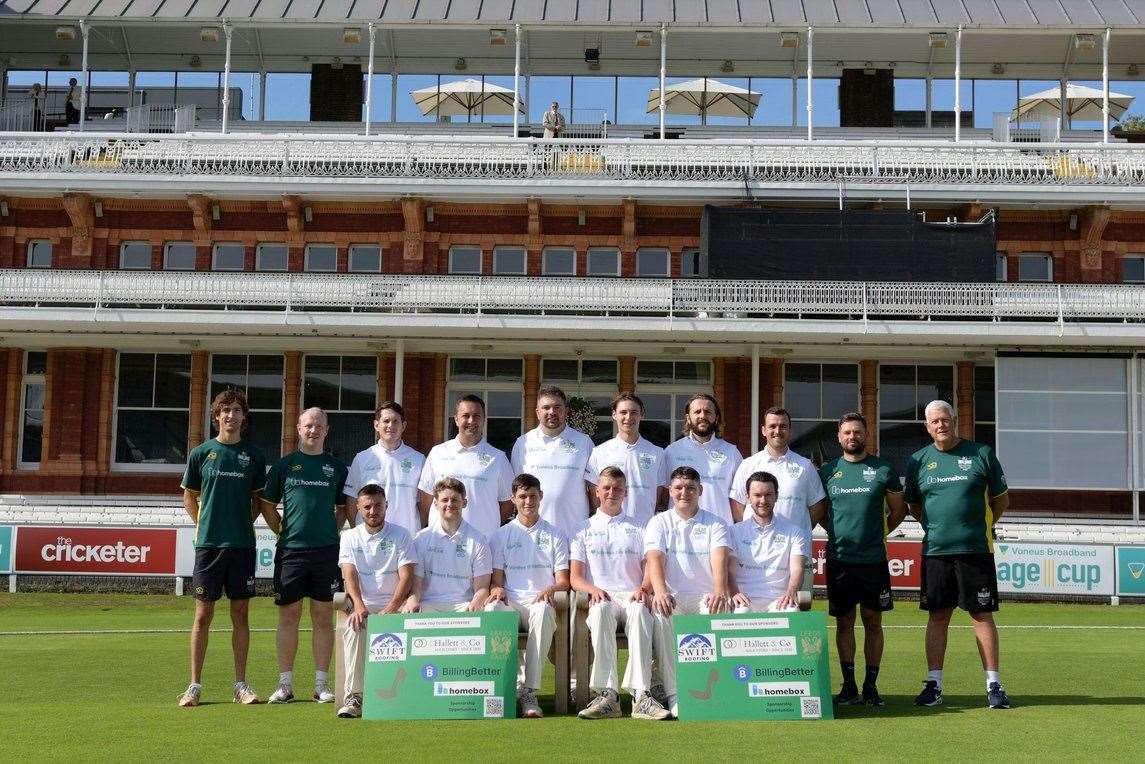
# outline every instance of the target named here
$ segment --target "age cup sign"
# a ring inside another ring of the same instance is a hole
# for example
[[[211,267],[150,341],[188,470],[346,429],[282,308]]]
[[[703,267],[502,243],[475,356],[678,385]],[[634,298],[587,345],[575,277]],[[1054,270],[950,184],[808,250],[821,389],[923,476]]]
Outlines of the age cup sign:
[[[464,719],[515,718],[518,645],[518,615],[514,612],[477,612],[473,613],[424,613],[405,615],[375,615],[368,618],[364,681],[363,719]]]
[[[677,647],[678,717],[682,720],[792,720],[833,718],[830,681],[826,616],[821,612],[699,615],[675,616],[673,620]]]

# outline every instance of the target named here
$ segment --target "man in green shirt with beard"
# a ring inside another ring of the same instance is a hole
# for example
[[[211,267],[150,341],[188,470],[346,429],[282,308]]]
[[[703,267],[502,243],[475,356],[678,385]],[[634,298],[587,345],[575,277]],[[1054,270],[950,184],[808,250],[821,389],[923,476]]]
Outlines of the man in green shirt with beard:
[[[836,642],[844,683],[834,701],[840,705],[867,704],[878,707],[884,706],[876,685],[883,649],[882,612],[893,609],[885,539],[888,533],[901,523],[906,513],[899,474],[890,463],[867,452],[867,422],[861,414],[851,411],[840,418],[837,436],[844,455],[823,465],[819,471],[829,503],[813,520],[822,524],[828,533],[826,572],[830,616],[837,618]],[[861,697],[855,681],[855,614],[857,604],[863,621],[866,670]]]
[[[992,613],[998,609],[997,579],[993,553],[994,524],[1008,507],[1007,485],[1000,463],[991,447],[959,438],[954,410],[949,403],[936,399],[924,409],[927,430],[934,442],[911,456],[905,474],[905,497],[911,514],[918,519],[924,531],[920,608],[929,612],[926,634],[927,679],[915,703],[926,707],[942,704],[942,672],[950,619],[957,605],[970,613],[986,679],[988,708],[1007,709],[1011,703],[1000,681],[998,635]]]
[[[313,653],[316,667],[314,701],[330,704],[336,698],[330,686],[328,671],[333,649],[333,595],[342,588],[338,563],[341,489],[349,472],[343,463],[323,451],[329,427],[326,413],[318,407],[303,411],[298,420],[299,449],[278,461],[268,472],[262,500],[273,509],[281,501],[284,510],[280,518],[275,508],[268,521],[279,536],[274,565],[274,586],[279,613],[276,640],[280,679],[269,703],[287,703],[293,700],[293,665],[297,649],[302,598],[310,598]]]

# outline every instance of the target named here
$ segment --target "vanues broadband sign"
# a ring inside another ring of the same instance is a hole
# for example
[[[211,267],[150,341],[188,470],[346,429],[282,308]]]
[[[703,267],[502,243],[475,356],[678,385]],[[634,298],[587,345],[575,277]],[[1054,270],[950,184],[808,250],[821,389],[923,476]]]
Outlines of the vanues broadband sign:
[[[99,574],[108,575],[173,575],[175,568],[176,531],[172,529],[64,528],[54,527],[20,527],[18,531],[14,569],[19,573]]]
[[[1114,595],[1114,549],[1112,545],[1046,544],[997,541],[994,546],[999,591],[1011,593]]]

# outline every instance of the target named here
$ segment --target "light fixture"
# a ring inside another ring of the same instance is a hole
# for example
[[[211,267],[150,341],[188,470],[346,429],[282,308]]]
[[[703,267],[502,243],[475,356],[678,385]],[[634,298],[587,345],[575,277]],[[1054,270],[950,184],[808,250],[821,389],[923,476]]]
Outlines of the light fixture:
[[[347,27],[343,29],[342,36],[342,43],[350,45],[355,45],[360,43],[362,38],[361,29],[357,27]]]
[[[783,48],[798,48],[800,43],[800,37],[799,33],[790,31],[780,32],[779,37],[780,46]]]
[[[94,216],[97,218],[103,218],[103,206],[101,201],[97,200],[94,203]]]
[[[220,220],[221,216],[221,212],[220,208],[218,204],[211,204],[211,216],[212,220],[216,221]]]
[[[936,49],[944,49],[948,47],[948,34],[945,32],[929,32],[929,47]]]
[[[343,67],[343,62],[341,57],[337,56],[333,58],[331,66],[333,70],[341,70]]]
[[[466,59],[462,57],[458,57],[455,61],[454,66],[455,71],[465,71],[467,68],[467,63]]]
[[[507,45],[508,40],[507,31],[506,29],[490,29],[490,37],[489,44],[493,46],[502,46]]]
[[[1005,73],[1005,66],[1000,63],[994,63],[991,68],[991,73],[995,75],[1001,75]]]
[[[70,66],[70,55],[66,53],[61,54],[58,60],[58,64],[62,67],[66,67]]]
[[[734,62],[730,59],[726,59],[728,60],[724,60],[720,67],[720,71],[723,73],[731,73],[735,71]]]
[[[1134,77],[1139,76],[1139,69],[1138,65],[1134,63],[1129,65],[1126,70],[1126,76]]]
[[[591,47],[584,50],[584,58],[585,62],[590,63],[594,61],[599,61],[600,57],[600,47]]]
[[[9,208],[7,200],[0,200],[0,216],[7,217],[9,213]]]
[[[1090,51],[1095,49],[1097,45],[1097,35],[1090,33],[1079,33],[1074,35],[1074,48],[1078,50],[1083,50]]]
[[[893,69],[897,66],[897,62],[893,61],[889,61],[887,64],[887,68],[892,69]]]
[[[188,65],[192,68],[197,68],[201,67],[202,63],[200,57],[197,55],[192,55],[189,60]]]
[[[220,31],[218,27],[209,26],[205,26],[200,29],[200,40],[204,43],[217,43],[220,38]]]
[[[426,206],[425,212],[426,222],[432,223],[434,220],[434,208],[431,206]]]
[[[584,226],[586,222],[586,215],[584,209],[578,209],[578,226]]]
[[[313,212],[311,206],[305,206],[303,209],[303,218],[305,222],[309,223],[313,222]]]
[[[1068,228],[1072,231],[1076,231],[1078,227],[1078,215],[1075,213],[1070,213],[1068,220]]]
[[[635,46],[639,48],[652,46],[654,32],[646,30],[637,30],[635,33]]]
[[[873,62],[869,61],[865,61],[863,67],[864,74],[870,76],[875,74],[876,72]]]
[[[76,29],[72,26],[60,26],[55,29],[55,36],[57,40],[64,41],[71,41],[76,39]]]

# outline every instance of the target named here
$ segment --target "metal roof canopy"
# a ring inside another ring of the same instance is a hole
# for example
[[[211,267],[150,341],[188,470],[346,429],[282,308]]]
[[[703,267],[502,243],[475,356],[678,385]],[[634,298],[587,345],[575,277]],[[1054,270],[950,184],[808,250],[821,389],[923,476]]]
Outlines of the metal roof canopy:
[[[1075,33],[1101,33],[1103,26],[1043,26],[971,27],[963,32],[962,77],[1058,80],[1067,64],[1070,80],[1101,79],[1101,42],[1091,50],[1074,48]],[[235,18],[230,15],[244,0],[229,0],[227,21],[234,27],[232,71],[300,72],[338,57],[344,63],[365,65],[369,54],[365,20]],[[200,58],[199,72],[223,69],[224,45],[200,40],[199,27],[222,24],[223,17],[183,18],[92,15],[86,17],[91,28],[89,66],[92,71],[196,71],[188,64],[192,56]],[[871,23],[844,27],[837,24],[815,28],[815,71],[818,77],[837,76],[843,68],[894,68],[898,77],[952,77],[954,65],[954,29],[931,25],[881,25]],[[650,26],[637,24],[542,23],[523,25],[524,47],[522,71],[531,75],[656,76],[659,66],[659,43],[637,48],[635,31]],[[804,73],[806,49],[781,47],[780,31],[807,32],[799,26],[776,24],[748,27],[694,25],[668,26],[668,76],[785,77]],[[507,45],[490,45],[490,24],[379,23],[374,72],[407,74],[512,75],[514,52],[510,25]],[[3,15],[14,3],[0,1],[0,66],[9,69],[78,69],[83,39],[57,40],[56,26],[78,23],[73,16]],[[1128,64],[1145,64],[1145,24],[1112,32],[1110,60],[1113,78],[1121,78]],[[600,48],[600,70],[590,70],[584,60],[585,48]],[[949,31],[947,48],[930,48],[928,32]],[[361,27],[361,43],[344,44],[341,31],[348,26]],[[300,8],[299,0],[262,0],[258,7]],[[96,10],[132,2],[127,8],[138,7],[140,0],[101,0]],[[55,6],[74,9],[80,0],[50,0]],[[149,0],[157,14],[173,0]],[[193,7],[222,6],[223,0],[198,1]],[[465,58],[466,69],[455,73],[456,59]],[[732,61],[734,72],[720,70],[725,61]],[[1003,74],[993,74],[995,64],[1002,64]],[[59,63],[63,54],[70,56],[69,65]],[[1145,0],[1140,0],[1141,12],[1145,19]]]

